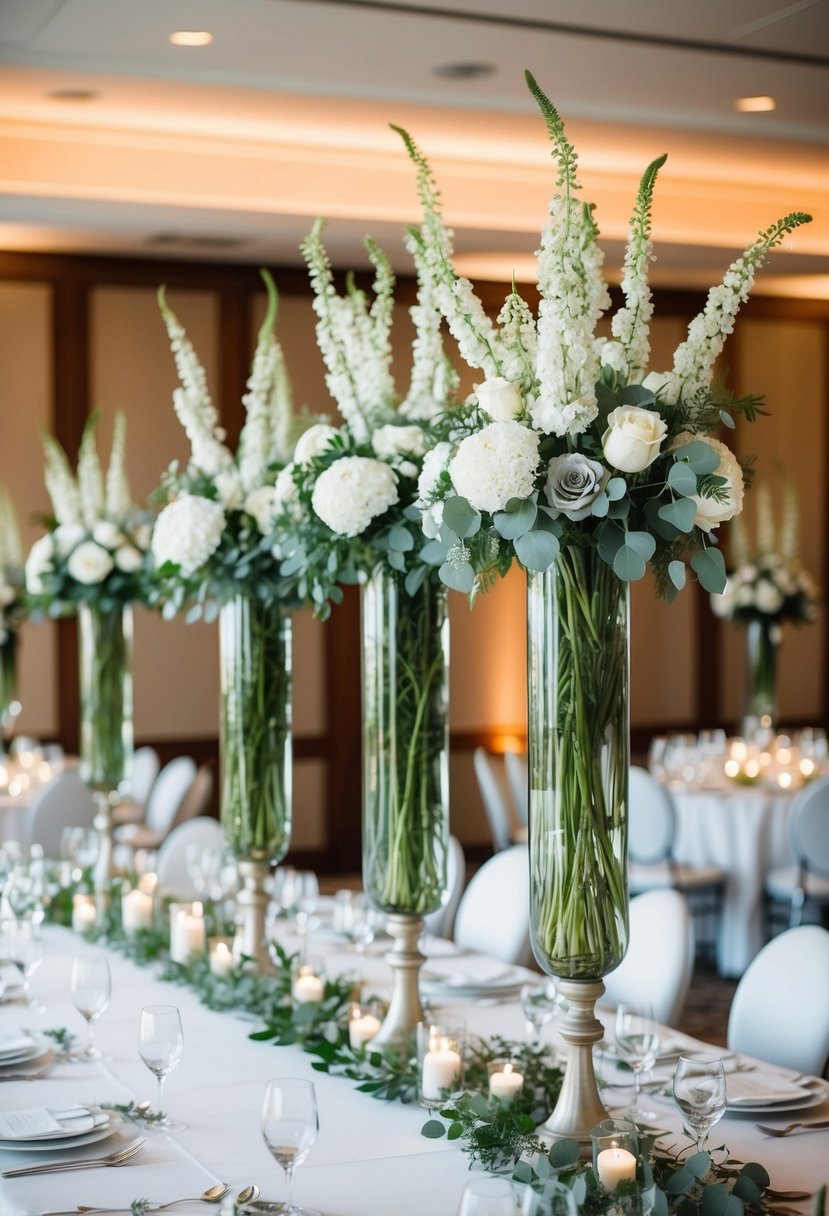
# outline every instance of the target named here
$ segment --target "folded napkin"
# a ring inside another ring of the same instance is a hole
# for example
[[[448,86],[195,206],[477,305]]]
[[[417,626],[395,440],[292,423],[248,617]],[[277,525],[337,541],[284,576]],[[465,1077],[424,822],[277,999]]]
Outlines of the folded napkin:
[[[13,1028],[0,1035],[0,1060],[6,1056],[16,1056],[34,1047],[34,1037],[28,1032],[19,1028]]]
[[[464,951],[451,940],[430,935],[425,935],[420,941],[420,948],[429,959],[436,958],[455,957]]]
[[[103,1125],[97,1113],[90,1111],[87,1107],[79,1105],[65,1108],[32,1107],[0,1114],[0,1139],[21,1141],[62,1138],[81,1134],[93,1130],[96,1125]],[[105,1115],[104,1122],[109,1120]]]
[[[452,988],[484,987],[502,982],[515,974],[515,969],[498,961],[481,958],[457,959],[429,966],[422,974],[425,980]]]
[[[773,1070],[758,1069],[750,1071],[728,1073],[727,1083],[729,1105],[736,1107],[742,1105],[748,1106],[772,1104],[808,1098],[810,1091],[788,1079],[785,1075]]]

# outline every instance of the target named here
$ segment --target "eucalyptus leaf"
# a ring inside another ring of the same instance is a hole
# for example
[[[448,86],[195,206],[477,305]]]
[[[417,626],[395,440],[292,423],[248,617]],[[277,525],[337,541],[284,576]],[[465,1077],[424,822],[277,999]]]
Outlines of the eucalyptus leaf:
[[[676,493],[688,497],[692,496],[696,493],[697,485],[697,476],[687,462],[679,460],[673,463],[669,471],[667,479],[668,483]]]
[[[575,1164],[580,1158],[580,1147],[579,1142],[571,1138],[564,1138],[553,1143],[549,1152],[549,1161],[554,1168],[559,1169]]]
[[[690,533],[693,529],[697,511],[696,503],[690,498],[679,498],[660,507],[658,511],[659,518],[674,526],[679,532]]]
[[[721,594],[725,589],[727,580],[723,556],[719,549],[709,547],[691,555],[690,564],[698,577],[703,589],[711,593]]]
[[[698,477],[713,473],[720,463],[720,456],[711,445],[701,440],[693,440],[675,451],[676,460],[686,461]]]
[[[685,1164],[692,1172],[697,1179],[702,1179],[707,1175],[711,1167],[711,1157],[709,1153],[704,1151],[700,1151],[689,1156],[686,1160]]]
[[[533,571],[540,572],[546,571],[554,562],[559,552],[560,546],[557,538],[550,532],[536,530],[526,533],[515,540],[514,545],[516,556],[525,568]]]
[[[655,403],[655,395],[653,391],[645,388],[641,385],[632,384],[623,387],[618,394],[618,398],[621,404],[626,405],[631,405],[643,408],[651,408]]]
[[[638,551],[625,544],[617,552],[613,560],[613,569],[618,578],[627,582],[637,581],[644,577],[647,569],[646,561]]]
[[[597,527],[596,533],[599,555],[607,564],[612,565],[615,555],[625,542],[625,531],[617,525],[606,522]]]
[[[481,524],[481,514],[472,507],[466,499],[459,496],[452,496],[445,500],[443,506],[443,524],[462,539],[472,536],[479,531]]]
[[[603,518],[608,515],[610,504],[607,494],[601,491],[593,501],[591,505],[591,509],[592,515],[598,518]]]
[[[764,1189],[769,1186],[771,1180],[767,1171],[761,1164],[754,1162],[748,1162],[742,1167],[741,1174],[750,1178],[760,1187]]]
[[[420,551],[419,555],[421,560],[429,565],[441,565],[446,559],[448,552],[450,546],[438,539],[432,539],[425,544]]]
[[[429,571],[425,565],[417,565],[410,570],[407,575],[405,581],[405,588],[408,594],[413,597],[423,584]]]
[[[722,424],[731,429],[735,429],[736,424],[731,414],[727,410],[721,409],[719,412],[719,418]]]
[[[439,568],[439,576],[442,582],[451,589],[468,595],[473,591],[475,580],[475,575],[471,563],[464,561],[447,561]]]
[[[409,530],[401,525],[396,525],[389,530],[388,537],[388,543],[391,549],[403,552],[407,552],[414,548],[414,540]]]
[[[519,502],[519,506],[514,510],[509,510],[509,503],[506,510],[495,513],[493,517],[493,524],[497,532],[505,539],[514,540],[521,536],[532,528],[535,522],[538,511],[536,503],[531,500],[511,500]]]
[[[756,1204],[760,1201],[761,1193],[760,1189],[755,1181],[743,1173],[736,1180],[732,1191],[732,1195],[736,1196],[750,1204]]]
[[[627,546],[633,549],[646,561],[650,560],[654,553],[656,548],[656,542],[654,537],[648,532],[631,530],[627,532],[625,542]]]
[[[668,569],[668,575],[674,587],[678,590],[682,590],[686,582],[686,568],[684,562],[677,560],[669,562]]]
[[[607,483],[604,491],[610,501],[616,501],[623,498],[627,491],[627,483],[623,478],[617,477],[612,477]]]
[[[607,514],[610,519],[624,520],[628,518],[631,508],[631,501],[629,497],[625,496],[623,498],[610,502]]]
[[[683,1166],[673,1174],[667,1183],[665,1189],[668,1194],[675,1195],[685,1194],[693,1185],[696,1180],[692,1171],[688,1168]]]

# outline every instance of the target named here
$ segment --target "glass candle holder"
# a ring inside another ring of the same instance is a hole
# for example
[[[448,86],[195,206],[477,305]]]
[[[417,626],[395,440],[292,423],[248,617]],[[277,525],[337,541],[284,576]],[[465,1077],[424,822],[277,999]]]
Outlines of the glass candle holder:
[[[73,895],[72,920],[72,930],[82,934],[94,928],[96,924],[96,906],[94,894],[78,892]]]
[[[593,1166],[605,1191],[613,1193],[622,1181],[635,1181],[636,1177],[638,1149],[638,1135],[636,1125],[628,1121],[608,1119],[590,1129],[593,1154]]]
[[[463,1062],[466,1030],[463,1022],[439,1023],[417,1023],[417,1058],[418,1094],[421,1104],[427,1107],[439,1106],[447,1093],[461,1088],[463,1083]]]
[[[524,1084],[524,1077],[513,1060],[506,1059],[495,1059],[488,1064],[489,1080],[489,1094],[490,1098],[508,1102],[517,1096],[522,1092]]]
[[[318,1003],[323,1000],[324,992],[324,980],[321,974],[322,969],[318,960],[309,959],[301,963],[297,962],[294,966],[292,973],[292,997],[295,1003]]]
[[[233,952],[233,941],[230,937],[215,936],[208,938],[209,965],[212,974],[218,977],[226,976],[233,970],[235,963]]]
[[[124,893],[121,898],[121,919],[123,932],[127,936],[132,936],[140,929],[150,930],[153,924],[154,908],[153,895],[137,887]]]
[[[189,962],[193,955],[202,954],[206,951],[206,930],[202,904],[198,901],[191,903],[170,903],[170,961],[183,965]]]
[[[373,1003],[365,1008],[358,1004],[352,1004],[348,1022],[349,1045],[353,1050],[357,1050],[371,1041],[379,1031],[382,1021],[378,1014],[377,1008]]]

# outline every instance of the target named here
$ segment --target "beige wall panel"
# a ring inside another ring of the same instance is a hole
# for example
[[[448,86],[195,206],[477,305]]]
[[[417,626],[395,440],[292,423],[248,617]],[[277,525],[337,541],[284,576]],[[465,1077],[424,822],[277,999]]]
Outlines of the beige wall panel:
[[[51,287],[45,284],[5,282],[0,287],[0,479],[6,486],[16,509],[25,554],[44,529],[34,516],[49,514],[51,509],[43,478],[44,461],[39,426],[52,427],[52,336]],[[58,733],[56,682],[56,629],[52,623],[26,623],[21,636],[18,695],[23,707],[17,730],[42,738],[53,737]]]
[[[452,753],[450,767],[450,831],[466,846],[492,845],[492,838],[477,781],[471,751]]]
[[[172,391],[178,382],[166,332],[159,313],[154,289],[105,287],[94,290],[91,301],[91,400],[100,411],[99,448],[105,458],[111,439],[113,414],[120,409],[127,414],[127,468],[134,499],[142,502],[158,485],[162,473],[173,458],[186,462],[190,448],[172,405]],[[218,734],[218,643],[216,625],[185,625],[182,620],[163,622],[158,616],[143,611],[136,614],[135,645],[135,729],[137,738],[201,738]],[[216,296],[205,292],[169,292],[169,303],[184,325],[206,371],[210,387],[216,385],[218,316]]]
[[[452,731],[472,731],[502,727],[523,732],[526,728],[526,692],[525,579],[522,571],[515,565],[506,577],[477,599],[471,611],[464,596],[450,591],[450,721]]]
[[[322,760],[308,759],[295,761],[293,772],[293,818],[290,850],[323,849],[326,843],[325,807],[326,803],[326,763]]]
[[[327,717],[325,699],[325,624],[314,619],[310,609],[304,609],[293,614],[292,652],[293,660],[293,729],[297,736],[324,734],[327,728]]]

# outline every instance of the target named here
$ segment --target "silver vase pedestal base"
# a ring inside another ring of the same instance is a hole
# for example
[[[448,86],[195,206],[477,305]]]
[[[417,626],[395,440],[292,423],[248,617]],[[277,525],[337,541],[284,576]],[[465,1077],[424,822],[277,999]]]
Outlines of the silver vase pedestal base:
[[[92,789],[93,796],[97,810],[92,823],[98,838],[98,853],[93,869],[93,884],[97,913],[100,920],[108,904],[111,883],[116,875],[113,857],[114,845],[114,810],[121,800],[119,792],[115,790]]]
[[[387,930],[394,940],[394,945],[385,958],[393,971],[393,989],[388,1011],[379,1031],[372,1041],[372,1049],[392,1046],[399,1047],[415,1034],[418,1023],[423,1021],[423,1010],[419,990],[419,971],[426,957],[421,953],[418,944],[424,930],[423,917],[419,915],[389,914],[387,922]]]
[[[268,951],[266,937],[266,919],[269,896],[266,889],[266,882],[269,876],[271,867],[269,861],[242,860],[238,862],[238,870],[243,884],[237,898],[237,903],[242,913],[242,920],[237,929],[234,945],[234,959],[242,955],[252,960],[256,972],[261,975],[275,974],[276,968]]]
[[[582,1147],[582,1157],[592,1157],[590,1129],[610,1117],[599,1096],[593,1061],[593,1047],[604,1037],[604,1027],[595,1015],[594,1006],[606,990],[602,982],[559,979],[557,985],[559,994],[568,1006],[567,1012],[558,1023],[558,1030],[569,1047],[564,1079],[556,1107],[540,1130],[542,1137],[550,1141],[566,1138],[576,1139]]]

